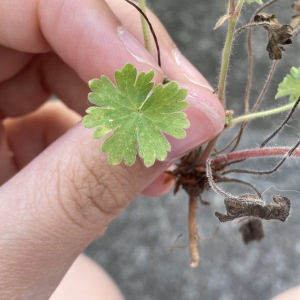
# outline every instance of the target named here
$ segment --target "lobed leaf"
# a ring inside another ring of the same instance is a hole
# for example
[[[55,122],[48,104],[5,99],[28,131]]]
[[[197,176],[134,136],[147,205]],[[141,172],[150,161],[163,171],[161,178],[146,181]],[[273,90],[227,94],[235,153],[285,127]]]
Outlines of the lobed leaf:
[[[290,70],[290,74],[287,74],[284,78],[282,82],[278,85],[278,89],[277,93],[275,97],[276,99],[279,98],[286,96],[290,96],[290,101],[293,102],[297,100],[300,96],[300,68],[292,67]]]
[[[184,138],[186,134],[184,129],[189,127],[189,122],[182,110],[186,108],[188,104],[185,100],[187,93],[186,89],[179,88],[177,82],[171,82],[165,85],[160,84],[155,87],[153,82],[154,72],[142,73],[138,75],[135,67],[130,64],[126,64],[121,70],[115,72],[115,86],[105,75],[98,79],[94,79],[89,82],[91,91],[88,97],[89,101],[96,106],[91,107],[86,110],[87,114],[83,119],[83,125],[87,128],[95,128],[94,134],[94,138],[97,139],[109,134],[111,135],[103,142],[102,151],[108,154],[109,163],[113,165],[120,164],[124,159],[125,165],[134,165],[137,155],[143,159],[145,166],[152,166],[156,160],[164,161],[171,147],[164,134],[167,134],[179,139]]]

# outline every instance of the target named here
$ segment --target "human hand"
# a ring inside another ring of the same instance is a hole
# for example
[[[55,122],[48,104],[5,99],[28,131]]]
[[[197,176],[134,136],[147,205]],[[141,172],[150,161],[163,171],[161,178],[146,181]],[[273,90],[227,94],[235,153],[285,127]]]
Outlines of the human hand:
[[[156,64],[155,59],[143,49],[139,14],[127,4],[116,0],[103,1],[99,0],[73,1],[69,0],[29,0],[25,1],[0,1],[0,116],[4,121],[0,133],[1,185],[0,194],[1,203],[0,212],[0,272],[7,275],[0,277],[0,292],[2,299],[48,299],[61,279],[80,252],[93,240],[102,235],[109,224],[130,202],[135,196],[143,191],[148,195],[160,195],[170,186],[163,184],[163,172],[175,159],[219,133],[224,126],[224,113],[222,108],[205,79],[193,68],[179,52],[162,26],[154,16],[150,16],[162,50],[162,71]],[[139,161],[132,167],[108,165],[106,156],[99,151],[99,144],[92,137],[92,133],[77,123],[80,116],[58,102],[49,104],[31,114],[54,93],[70,108],[82,115],[87,105],[86,97],[88,92],[87,81],[104,74],[112,78],[114,71],[121,68],[125,63],[133,63],[139,72],[154,69],[156,82],[161,82],[165,75],[190,89],[188,100],[190,105],[186,112],[191,123],[184,140],[169,139],[172,149],[166,162],[160,162],[147,169]]]

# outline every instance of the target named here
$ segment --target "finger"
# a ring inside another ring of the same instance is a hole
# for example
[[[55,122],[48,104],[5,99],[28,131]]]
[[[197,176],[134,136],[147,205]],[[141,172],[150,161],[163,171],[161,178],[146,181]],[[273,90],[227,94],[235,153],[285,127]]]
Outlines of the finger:
[[[211,132],[218,132],[222,130],[224,126],[224,112],[222,107],[214,94],[208,89],[199,85],[189,84],[181,84],[188,89],[188,95],[187,100],[189,103],[189,107],[184,111],[187,113],[191,126],[186,130],[187,136],[184,143],[180,140],[170,137],[169,139],[173,148],[176,147],[175,156],[172,152],[167,156],[172,160],[182,157],[186,153],[186,149],[193,149],[211,138]],[[149,196],[158,196],[166,192],[171,186],[171,182],[165,182],[164,178],[160,177],[155,182],[156,184],[151,185],[145,189],[145,190],[142,194]]]
[[[15,174],[16,171],[15,166],[13,159],[13,155],[7,142],[4,125],[0,123],[0,156],[1,164],[0,181],[0,185]]]
[[[83,103],[86,107],[86,95],[82,98],[83,92],[75,94],[74,90],[78,82],[78,77],[86,84],[88,80],[104,74],[112,78],[115,70],[119,69],[126,63],[131,63],[135,65],[139,72],[155,69],[155,82],[162,81],[163,75],[154,58],[145,50],[143,45],[125,29],[104,1],[92,0],[85,1],[55,0],[32,1],[20,1],[16,7],[9,1],[0,2],[0,17],[1,21],[0,38],[0,46],[15,50],[33,53],[42,53],[53,51],[60,57],[60,63],[68,66],[69,70],[64,66],[56,69],[50,65],[48,60],[39,56],[29,61],[19,74],[4,82],[0,86],[0,112],[4,115],[15,116],[29,111],[35,108],[48,98],[49,94],[54,91],[58,96],[65,96],[63,98],[70,107],[75,108],[74,103]],[[24,104],[18,101],[20,91],[24,92]],[[62,68],[66,77],[59,76],[61,81],[57,80],[58,73]],[[80,90],[87,92],[85,84],[80,84]],[[13,64],[14,71],[21,69],[19,64],[19,68]],[[7,13],[14,8],[14,14]],[[22,27],[22,32],[27,34],[19,34]],[[36,93],[36,97],[33,97],[32,93]],[[79,105],[80,110],[84,105]]]
[[[0,63],[1,67],[0,72],[0,82],[3,82],[13,77],[25,67],[30,61],[33,57],[33,55],[31,54],[26,53],[22,53],[18,51],[10,49],[6,47],[0,46]]]
[[[180,142],[169,139],[172,149],[166,162],[159,162],[150,168],[145,168],[139,159],[133,167],[127,167],[123,165],[111,166],[107,163],[107,156],[99,152],[99,144],[93,140],[91,131],[84,128],[79,124],[69,131],[56,141],[16,175],[2,186],[0,190],[0,199],[5,199],[0,210],[0,219],[2,223],[0,227],[0,251],[5,254],[5,260],[0,260],[0,269],[14,269],[14,276],[0,278],[0,286],[6,286],[6,292],[13,291],[15,297],[22,296],[26,299],[33,299],[40,295],[49,296],[66,271],[81,251],[94,239],[104,232],[109,223],[142,191],[161,174],[164,169],[185,152],[190,150],[218,133],[223,129],[224,117],[221,106],[213,94],[207,90],[199,87],[198,93],[188,97],[191,108],[187,112],[192,123],[185,139]]]
[[[41,55],[37,56],[19,73],[12,78],[0,84],[0,117],[13,117],[23,115],[29,113],[39,107],[44,102],[48,100],[51,94],[55,94],[59,99],[63,99],[68,106],[82,115],[88,106],[87,95],[89,91],[88,85],[82,81],[78,75],[58,57],[52,53]],[[19,101],[20,97],[20,91],[22,94],[22,101]]]
[[[13,160],[14,174],[22,168],[44,150],[59,137],[80,121],[81,117],[76,113],[68,108],[61,102],[57,100],[45,103],[42,107],[28,115],[17,118],[9,118],[4,121],[4,128],[6,136],[5,142],[10,153],[9,158],[12,162]],[[0,160],[3,161],[4,157]]]
[[[174,180],[172,179],[170,179],[169,175],[165,173],[161,173],[153,182],[151,182],[149,186],[148,186],[143,190],[141,194],[145,196],[152,197],[157,197],[161,196],[169,191],[172,186],[174,182]]]
[[[142,72],[153,68],[156,72],[155,81],[160,81],[163,77],[156,64],[156,59],[149,55],[143,47],[140,26],[139,14],[129,5],[119,1],[110,1],[109,3],[118,16],[118,20],[103,1],[90,0],[85,2],[59,1],[41,1],[40,7],[37,0],[32,0],[28,6],[26,2],[21,2],[15,11],[11,21],[4,13],[10,5],[7,1],[0,3],[0,17],[5,25],[0,31],[0,43],[12,48],[24,51],[32,44],[31,52],[43,52],[53,50],[61,57],[59,58],[52,54],[45,54],[34,58],[28,55],[19,59],[19,64],[11,66],[11,70],[18,71],[22,70],[19,74],[0,84],[0,115],[5,116],[14,116],[27,113],[40,105],[53,93],[78,112],[83,113],[87,106],[86,95],[88,91],[86,83],[89,79],[105,74],[112,78],[115,70],[120,68],[127,62],[131,62]],[[171,78],[182,82],[189,81],[205,87],[209,86],[203,77],[179,52],[162,25],[152,14],[148,13],[160,41],[164,73]],[[6,32],[12,33],[16,31],[14,20],[20,22],[24,31],[31,30],[26,41],[20,35],[14,41]],[[35,9],[36,14],[31,20],[41,20],[30,25],[23,20],[24,8],[21,6],[26,6],[26,14],[31,15],[27,10]],[[7,54],[2,56],[5,61],[16,61],[5,59],[18,54]],[[20,91],[22,91],[23,101],[18,101]],[[38,29],[33,29],[34,25],[38,26]],[[125,30],[127,25],[130,30]],[[103,57],[110,57],[104,60]]]
[[[129,204],[131,200],[155,179],[175,158],[216,134],[222,129],[224,122],[224,114],[214,95],[200,87],[193,87],[193,92],[188,98],[192,107],[187,112],[191,121],[191,127],[184,142],[180,144],[170,139],[173,149],[167,162],[156,164],[153,168],[147,169],[139,162],[132,168],[122,166],[112,167],[107,164],[105,155],[99,155],[99,150],[88,131],[79,125],[62,137],[1,188],[0,197],[5,200],[5,210],[0,210],[1,219],[4,225],[0,227],[0,235],[6,238],[0,241],[0,249],[7,253],[5,260],[0,261],[3,267],[15,270],[15,277],[1,278],[7,291],[12,290],[15,296],[21,295],[26,298],[47,297],[76,257],[88,243],[102,232],[114,217]],[[99,29],[99,15],[93,10],[91,20],[85,10],[78,9],[78,2],[70,1],[71,6],[64,0],[65,5],[61,11],[61,0],[57,9],[57,1],[43,1],[39,8],[44,4],[47,12],[52,11],[56,12],[56,18],[47,14],[43,20],[39,19],[45,39],[67,64],[77,72],[84,81],[99,74],[100,69],[105,70],[105,63],[98,58],[94,59],[106,47],[106,43],[111,46],[110,41],[106,38],[99,42],[99,34],[103,28]],[[129,57],[142,69],[146,65],[143,51],[143,61],[136,62],[136,57],[141,57],[131,49],[127,50],[134,40],[122,31],[115,31],[119,26],[110,26],[108,30],[110,39],[119,38],[119,43],[126,52],[120,59],[116,58],[113,48],[109,48],[117,62],[110,62],[106,74],[112,74],[116,64],[123,62]],[[86,54],[86,48],[82,46],[85,41],[88,48],[92,48],[92,57]],[[40,49],[47,49],[47,45],[41,43]],[[81,37],[79,46],[73,42]],[[54,27],[50,33],[54,23],[61,31]],[[27,247],[21,247],[25,240]],[[80,34],[70,36],[70,32]],[[30,253],[37,253],[33,258]],[[199,128],[200,123],[205,129]],[[16,282],[23,283],[16,286]],[[68,21],[74,19],[72,24]]]
[[[165,73],[170,79],[179,81],[180,82],[189,82],[190,92],[191,96],[193,93],[193,88],[198,89],[199,86],[212,90],[211,86],[203,76],[181,53],[161,23],[153,13],[148,9],[147,14],[156,33],[157,34],[162,58],[162,67]],[[118,17],[122,23],[135,37],[141,41],[143,41],[143,34],[141,26],[135,26],[139,22],[140,14],[132,6],[125,2],[121,2],[114,0],[108,0],[107,2],[112,10]],[[167,175],[162,174],[142,192],[143,195],[148,196],[159,196],[167,192],[171,188],[173,181],[166,180]],[[158,55],[155,48],[153,45],[153,56]],[[130,19],[127,15],[131,15]]]
[[[212,90],[211,86],[201,73],[183,56],[166,30],[157,17],[149,10],[147,10],[147,15],[150,20],[158,39],[161,52],[162,68],[164,72],[170,79],[179,81],[180,82],[189,82]],[[106,0],[112,10],[122,23],[138,40],[143,41],[143,32],[141,26],[136,26],[140,21],[140,15],[135,8],[124,1],[122,2],[115,0]],[[153,40],[153,51],[154,58],[157,54]]]
[[[49,300],[83,299],[96,299],[96,297],[107,300],[124,300],[120,290],[119,289],[116,284],[102,268],[94,261],[85,255],[81,254],[72,265],[56,290]]]
[[[120,22],[112,13],[105,1],[91,0],[84,1],[56,0],[32,0],[13,3],[6,1],[0,3],[0,17],[1,21],[0,42],[5,47],[23,52],[34,53],[44,53],[52,50],[56,53],[87,82],[90,78],[99,76],[99,69],[109,76],[126,62],[135,63],[140,71],[148,70],[150,66],[158,69],[153,58],[133,36],[122,27]],[[109,52],[111,60],[103,59]],[[10,13],[13,9],[14,14]]]
[[[298,286],[296,286],[278,295],[271,299],[274,300],[296,300],[300,298],[300,287]]]

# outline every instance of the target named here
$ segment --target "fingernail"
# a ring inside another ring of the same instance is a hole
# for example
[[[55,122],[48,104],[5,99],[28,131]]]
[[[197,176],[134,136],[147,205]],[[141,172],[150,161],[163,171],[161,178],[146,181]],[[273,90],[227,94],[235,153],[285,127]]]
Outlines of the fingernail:
[[[193,87],[189,86],[189,92],[186,100],[189,102],[189,106],[185,111],[190,122],[190,126],[186,131],[186,137],[180,140],[173,138],[169,139],[172,149],[168,156],[168,160],[175,160],[181,157],[188,152],[211,139],[223,130],[225,122],[225,117],[224,110],[217,98],[216,95],[206,88],[193,85]]]
[[[119,26],[117,29],[118,34],[125,47],[132,57],[134,57],[137,62],[141,63],[146,64],[157,70],[161,71],[155,60],[151,55],[152,54],[148,53],[144,46],[132,35],[122,26]]]
[[[177,48],[172,49],[172,55],[177,65],[181,70],[182,74],[186,77],[186,79],[192,83],[206,88],[210,90],[213,90],[209,83],[207,81],[199,71],[185,58]]]

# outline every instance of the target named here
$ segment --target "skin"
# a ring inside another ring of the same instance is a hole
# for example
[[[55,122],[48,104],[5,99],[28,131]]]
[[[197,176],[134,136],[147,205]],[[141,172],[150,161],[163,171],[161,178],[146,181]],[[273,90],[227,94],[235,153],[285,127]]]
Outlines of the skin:
[[[295,300],[300,299],[300,286],[296,286],[298,287],[294,287],[273,298],[271,299],[274,300]]]
[[[161,24],[153,14],[148,14],[160,41],[163,69],[157,66],[155,58],[143,48],[140,17],[134,9],[127,4],[117,0],[9,0],[0,1],[0,159],[1,163],[0,184],[0,275],[0,299],[48,299],[53,294],[50,300],[65,299],[76,299],[75,295],[85,295],[84,299],[116,299],[122,299],[121,294],[108,276],[92,262],[80,254],[93,240],[102,236],[110,222],[120,214],[139,193],[150,196],[157,196],[167,192],[171,183],[164,183],[163,171],[185,153],[215,136],[223,129],[224,121],[223,109],[206,80],[180,53]],[[80,119],[87,106],[87,81],[103,74],[112,78],[115,70],[120,68],[126,63],[133,63],[139,72],[155,69],[155,82],[161,82],[165,75],[179,82],[180,86],[189,88],[189,107],[186,111],[191,125],[184,140],[169,139],[172,149],[165,162],[158,162],[147,170],[139,160],[133,167],[108,165],[106,156],[99,151],[99,142],[92,139],[92,131],[82,127]],[[54,93],[61,101],[46,102]]]

